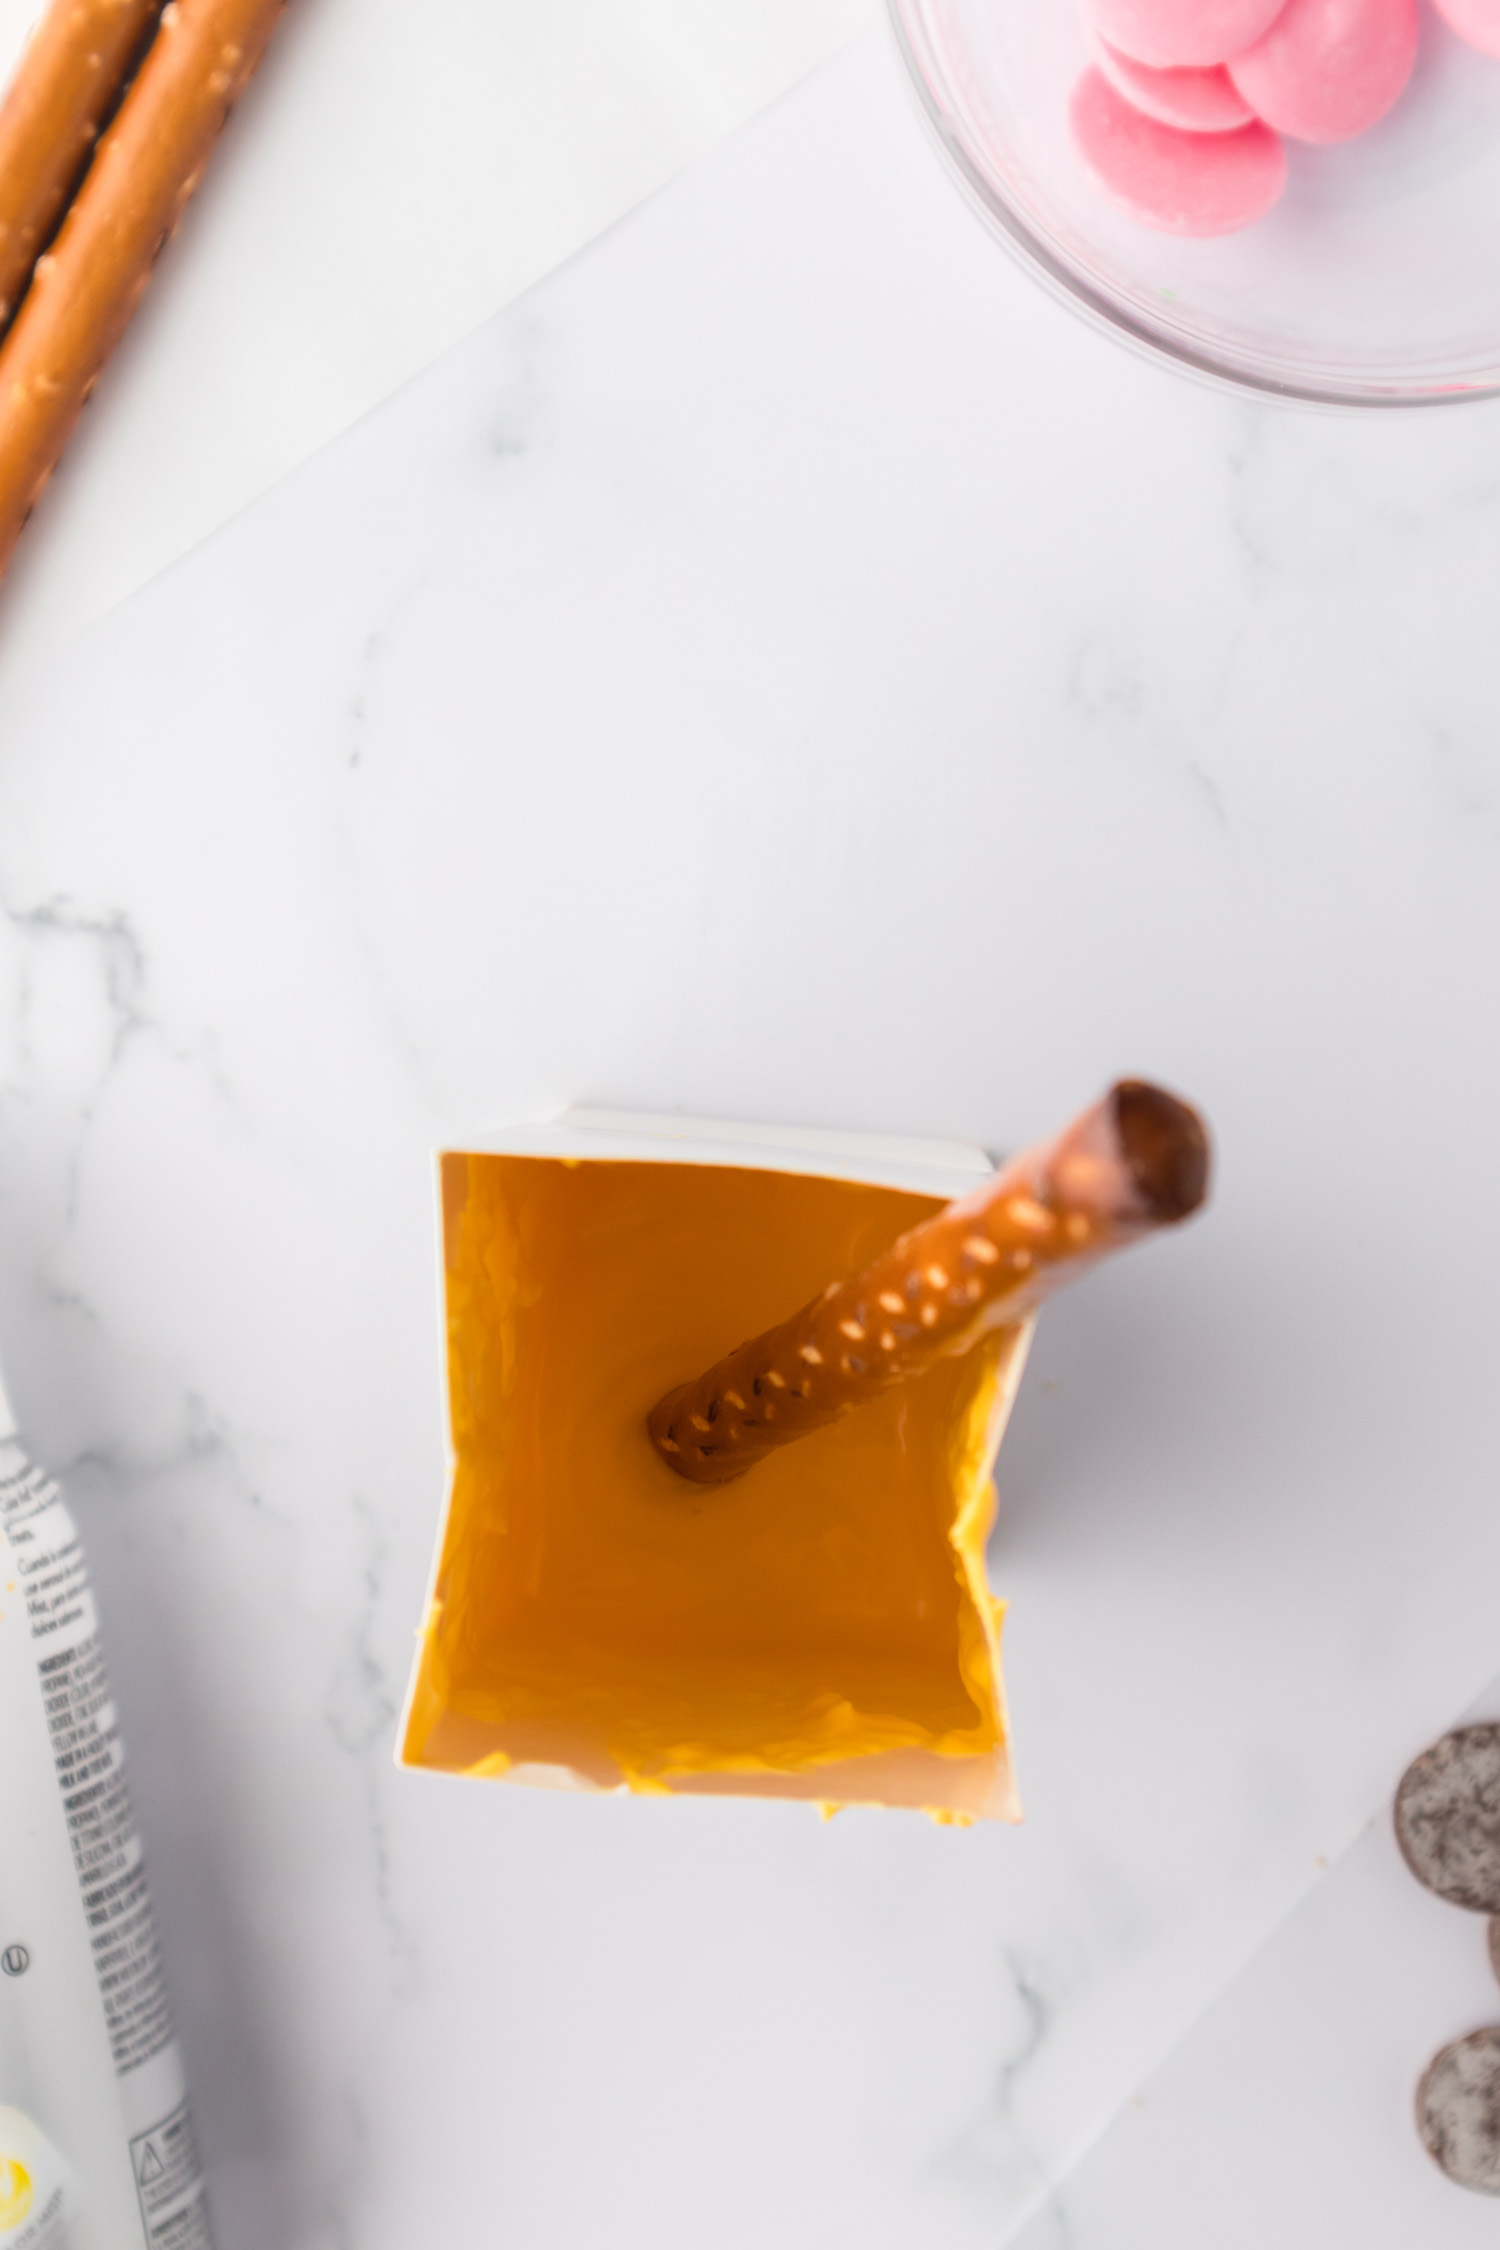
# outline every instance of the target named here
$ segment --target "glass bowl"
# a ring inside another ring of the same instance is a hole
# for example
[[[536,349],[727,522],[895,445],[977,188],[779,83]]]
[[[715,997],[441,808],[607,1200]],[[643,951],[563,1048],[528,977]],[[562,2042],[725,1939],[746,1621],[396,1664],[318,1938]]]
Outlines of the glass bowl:
[[[1424,5],[1419,57],[1411,84],[1386,120],[1356,140],[1328,148],[1288,142],[1289,180],[1280,204],[1243,233],[1196,241],[1153,233],[1115,208],[1085,170],[1068,134],[1068,96],[1091,51],[1081,0],[888,0],[898,37],[926,113],[952,166],[994,231],[1037,277],[1098,326],[1205,377],[1276,396],[1337,405],[1425,405],[1500,394],[1500,64],[1465,45]]]

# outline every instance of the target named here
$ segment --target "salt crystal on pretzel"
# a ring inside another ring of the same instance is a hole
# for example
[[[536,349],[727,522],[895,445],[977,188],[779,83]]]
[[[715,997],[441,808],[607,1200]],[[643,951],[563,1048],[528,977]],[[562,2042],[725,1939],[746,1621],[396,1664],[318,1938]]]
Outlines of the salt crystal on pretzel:
[[[1143,1081],[1121,1081],[1058,1138],[1018,1156],[992,1181],[904,1235],[863,1273],[832,1285],[784,1323],[743,1344],[699,1378],[668,1393],[648,1416],[649,1435],[663,1459],[679,1475],[703,1486],[738,1478],[774,1449],[817,1430],[974,1343],[990,1330],[1022,1321],[1044,1298],[1113,1251],[1192,1214],[1205,1199],[1209,1166],[1208,1139],[1197,1113],[1173,1096]]]
[[[51,250],[37,261],[32,283],[0,351],[0,571],[4,566],[95,382],[149,282],[152,269],[199,180],[230,110],[259,61],[286,0],[168,0],[156,37],[75,196]]]
[[[161,7],[161,0],[54,0],[30,36],[0,105],[0,329],[10,317],[94,147],[99,128],[115,100]]]

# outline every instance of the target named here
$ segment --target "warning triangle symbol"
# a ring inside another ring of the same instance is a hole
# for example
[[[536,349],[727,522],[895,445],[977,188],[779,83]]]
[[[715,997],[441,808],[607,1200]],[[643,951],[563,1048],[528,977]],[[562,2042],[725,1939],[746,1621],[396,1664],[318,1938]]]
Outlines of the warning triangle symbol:
[[[137,2174],[138,2181],[142,2185],[148,2184],[161,2176],[166,2169],[154,2143],[148,2140],[138,2161]]]

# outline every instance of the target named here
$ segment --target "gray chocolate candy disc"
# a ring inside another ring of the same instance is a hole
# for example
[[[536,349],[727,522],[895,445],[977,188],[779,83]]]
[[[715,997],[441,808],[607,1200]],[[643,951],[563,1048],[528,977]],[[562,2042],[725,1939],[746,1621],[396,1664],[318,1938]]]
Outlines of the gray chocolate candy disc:
[[[1500,1723],[1465,1726],[1448,1734],[1410,1765],[1398,1789],[1395,1811],[1396,1837],[1407,1863],[1419,1880],[1446,1900],[1470,1910],[1500,1915]]]
[[[1479,2030],[1441,2050],[1419,2084],[1416,2102],[1417,2125],[1424,2144],[1438,2165],[1459,2185],[1482,2193],[1500,2195],[1500,2027]]]

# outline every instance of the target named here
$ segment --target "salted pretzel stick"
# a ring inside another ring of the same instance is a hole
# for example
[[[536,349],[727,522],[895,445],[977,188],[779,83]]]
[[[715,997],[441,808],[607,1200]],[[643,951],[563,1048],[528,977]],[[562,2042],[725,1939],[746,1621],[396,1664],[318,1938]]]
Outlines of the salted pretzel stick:
[[[1207,1193],[1208,1141],[1197,1114],[1168,1093],[1141,1081],[1122,1081],[1055,1141],[1021,1154],[992,1181],[904,1235],[863,1273],[829,1288],[785,1322],[742,1345],[700,1378],[667,1394],[651,1412],[647,1428],[662,1457],[678,1474],[700,1485],[718,1485],[739,1476],[776,1448],[816,1430],[975,1343],[987,1331],[1022,1320],[1043,1298],[1109,1253],[1195,1211]]]
[[[197,182],[229,112],[265,49],[285,0],[172,0],[162,13],[159,31],[71,206],[51,251],[37,262],[32,285],[0,353],[0,571],[29,515],[108,356],[118,341]]]
[[[21,298],[37,256],[45,246],[92,151],[99,128],[161,7],[161,0],[54,0],[30,37],[0,105],[0,332]]]

